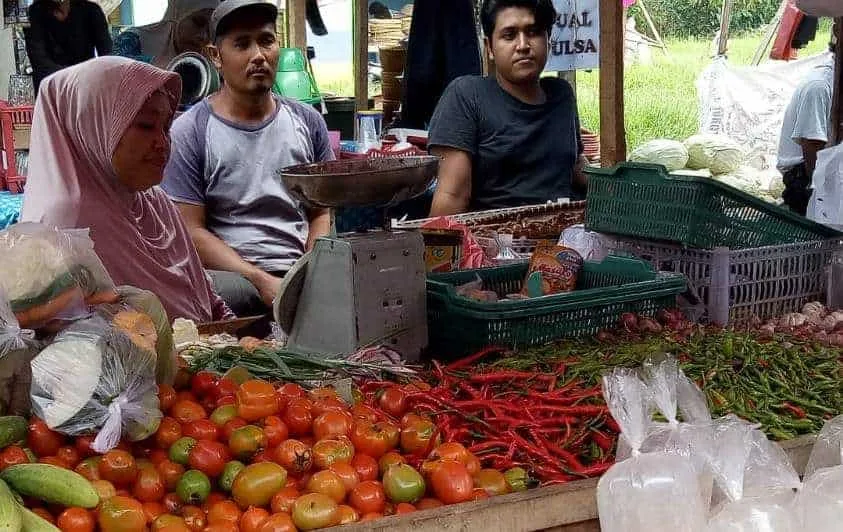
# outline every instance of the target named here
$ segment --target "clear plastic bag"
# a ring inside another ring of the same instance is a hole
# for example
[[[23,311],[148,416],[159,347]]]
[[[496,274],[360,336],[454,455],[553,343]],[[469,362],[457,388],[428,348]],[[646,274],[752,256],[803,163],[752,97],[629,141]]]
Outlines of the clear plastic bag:
[[[97,316],[77,321],[58,334],[32,361],[32,375],[31,398],[34,413],[46,422],[50,428],[69,435],[91,434],[98,431],[92,447],[96,452],[104,452],[115,447],[123,436],[132,441],[144,439],[156,431],[162,417],[159,406],[155,376],[157,356],[150,351],[139,347],[126,335],[101,316]]]
[[[599,481],[597,496],[601,530],[605,532],[649,532],[663,530],[693,532],[704,530],[707,507],[704,502],[700,476],[689,460],[681,456],[661,452],[641,453],[641,446],[647,437],[647,429],[649,422],[649,402],[647,387],[635,372],[627,369],[617,369],[603,379],[604,394],[609,408],[631,448],[631,457],[612,466]]]
[[[28,415],[30,410],[29,389],[31,378],[30,361],[38,352],[40,344],[35,337],[34,331],[21,328],[1,288],[0,291],[0,415]]]
[[[715,421],[714,435],[715,451],[710,458],[720,496],[714,498],[720,500],[709,523],[708,532],[796,532],[800,530],[798,517],[795,511],[795,489],[799,484],[798,477],[781,449],[773,443],[756,427],[734,416],[728,416]]]
[[[797,497],[797,506],[799,515],[802,521],[802,529],[814,532],[837,532],[843,522],[843,416],[839,416],[826,422],[815,443],[806,469],[804,484]]]
[[[20,223],[0,233],[0,268],[4,275],[0,277],[0,286],[7,295],[11,308],[21,327],[31,329],[52,328],[54,323],[69,322],[89,315],[89,305],[116,300],[117,296],[111,279],[93,249],[93,244],[85,230],[60,230],[33,223]]]
[[[812,450],[805,473],[805,478],[808,478],[820,469],[839,466],[843,465],[843,415],[834,418],[826,422],[815,443]]]

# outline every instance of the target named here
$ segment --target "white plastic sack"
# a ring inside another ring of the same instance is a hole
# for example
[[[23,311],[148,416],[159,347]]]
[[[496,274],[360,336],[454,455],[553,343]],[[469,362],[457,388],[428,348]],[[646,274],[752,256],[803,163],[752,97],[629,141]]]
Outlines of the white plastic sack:
[[[838,0],[796,0],[796,5],[800,10],[809,15],[825,17],[843,17],[843,4]]]
[[[610,236],[586,230],[583,224],[577,224],[564,229],[557,244],[576,250],[584,260],[601,261],[609,255],[613,245],[613,240]]]
[[[115,447],[123,436],[132,441],[144,439],[156,431],[162,417],[159,407],[155,374],[157,357],[153,352],[140,348],[102,317],[97,315],[74,323],[56,336],[52,343],[45,347],[31,363],[32,373],[31,399],[34,412],[54,430],[71,435],[98,433],[92,445],[96,452],[104,452]]]
[[[29,389],[31,378],[30,361],[39,352],[40,343],[36,340],[34,331],[21,328],[1,288],[0,291],[0,415],[29,415],[30,408]]]
[[[806,469],[804,483],[798,495],[796,504],[798,513],[802,521],[802,529],[814,532],[837,532],[843,522],[843,416],[839,416],[826,422],[815,443]]]
[[[843,466],[843,415],[834,418],[826,422],[817,439],[812,450],[805,473],[805,478],[809,477],[819,470],[825,468]]]
[[[819,223],[835,227],[843,226],[843,144],[834,147],[822,150],[817,155],[817,162],[813,178],[813,184],[814,192],[809,202],[807,213],[808,218]]]
[[[689,460],[681,456],[664,453],[640,453],[641,446],[647,436],[647,427],[649,423],[649,402],[647,388],[633,370],[618,369],[603,378],[604,394],[611,413],[621,427],[622,434],[632,448],[631,458],[615,464],[599,480],[597,494],[601,530],[605,532],[650,532],[660,530],[695,532],[704,530],[707,507],[704,501],[700,477]]]

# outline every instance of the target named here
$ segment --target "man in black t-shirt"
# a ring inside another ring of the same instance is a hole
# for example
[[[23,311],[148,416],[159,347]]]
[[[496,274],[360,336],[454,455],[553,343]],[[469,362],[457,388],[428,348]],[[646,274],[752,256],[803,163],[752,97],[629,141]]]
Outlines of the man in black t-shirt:
[[[580,125],[574,93],[567,81],[555,78],[539,78],[547,60],[550,32],[557,16],[550,0],[484,0],[481,15],[486,51],[495,65],[496,77],[464,76],[453,81],[443,95],[431,120],[429,138],[431,153],[442,158],[438,184],[431,211],[432,216],[534,204],[565,197],[580,198],[585,188],[583,147],[580,137]]]

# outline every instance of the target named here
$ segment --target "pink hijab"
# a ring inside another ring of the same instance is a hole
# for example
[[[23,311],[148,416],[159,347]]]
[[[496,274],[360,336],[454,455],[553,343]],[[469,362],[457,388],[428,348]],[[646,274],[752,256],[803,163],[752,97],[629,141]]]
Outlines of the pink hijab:
[[[140,62],[110,56],[91,60],[60,71],[44,80],[41,85],[32,125],[30,162],[21,219],[64,228],[90,228],[96,251],[115,282],[152,291],[160,298],[171,319],[179,317],[205,322],[224,317],[225,306],[212,289],[188,232],[177,210],[161,189],[157,186],[141,192],[130,191],[119,183],[111,162],[117,144],[147,99],[156,91],[162,90],[169,94],[174,110],[182,91],[179,75]]]

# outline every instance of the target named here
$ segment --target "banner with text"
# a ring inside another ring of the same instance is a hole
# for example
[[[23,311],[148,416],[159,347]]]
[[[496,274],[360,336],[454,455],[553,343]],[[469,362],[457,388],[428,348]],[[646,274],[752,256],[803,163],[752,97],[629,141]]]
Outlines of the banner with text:
[[[599,68],[599,0],[552,0],[558,16],[551,32],[549,53],[545,71],[565,71],[591,69]]]

